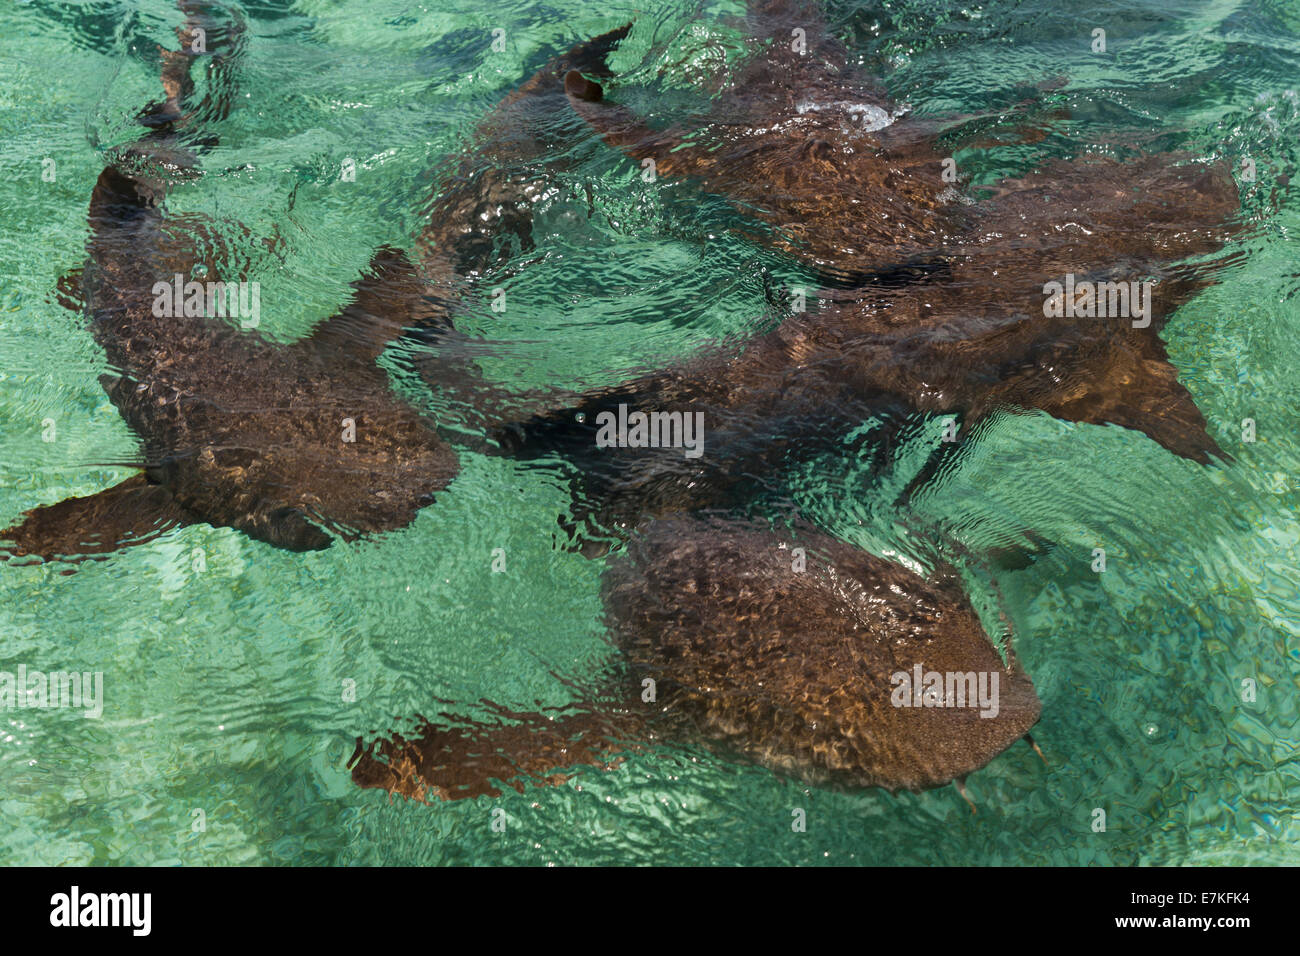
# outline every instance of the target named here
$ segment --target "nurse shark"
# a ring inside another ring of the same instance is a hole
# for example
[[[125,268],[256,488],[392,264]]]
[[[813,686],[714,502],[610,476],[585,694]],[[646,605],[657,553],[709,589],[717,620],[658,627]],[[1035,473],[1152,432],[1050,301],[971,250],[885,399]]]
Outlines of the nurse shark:
[[[377,252],[347,306],[297,343],[278,344],[225,320],[256,301],[242,275],[222,275],[237,260],[216,230],[199,216],[168,216],[164,200],[175,187],[199,175],[196,151],[210,141],[203,126],[229,112],[241,28],[214,17],[203,4],[181,3],[187,19],[179,30],[180,50],[163,52],[163,100],[147,108],[138,119],[149,131],[117,152],[94,186],[89,211],[90,236],[81,292],[93,334],[113,371],[102,378],[111,400],[141,441],[140,471],[119,484],[93,495],[36,508],[1,534],[4,559],[41,560],[98,558],[180,526],[199,522],[236,529],[261,542],[292,551],[322,550],[334,540],[401,528],[453,481],[458,457],[427,414],[397,396],[376,360],[392,341],[410,333],[437,339],[445,348],[421,369],[468,395],[480,386],[471,363],[458,359],[450,319],[466,277],[490,254],[493,234],[516,223],[478,214],[484,209],[526,209],[528,183],[491,175],[503,158],[539,147],[520,132],[532,112],[564,105],[561,78],[572,66],[595,71],[626,31],[613,31],[556,58],[510,96],[479,128],[476,143],[441,196],[413,257],[387,246]],[[204,46],[212,48],[210,93],[199,99],[189,73]]]
[[[1042,706],[1008,639],[1004,659],[981,625],[955,571],[943,565],[928,577],[822,533],[797,519],[783,526],[731,517],[695,515],[651,521],[634,535],[626,552],[611,560],[602,580],[607,623],[619,656],[608,686],[588,687],[579,702],[549,711],[518,711],[490,704],[491,719],[472,719],[449,711],[418,719],[412,732],[359,741],[350,763],[354,782],[422,801],[500,794],[501,787],[561,783],[578,768],[614,769],[627,755],[665,744],[701,744],[724,756],[740,757],[810,784],[919,791],[964,779],[1028,733]]]

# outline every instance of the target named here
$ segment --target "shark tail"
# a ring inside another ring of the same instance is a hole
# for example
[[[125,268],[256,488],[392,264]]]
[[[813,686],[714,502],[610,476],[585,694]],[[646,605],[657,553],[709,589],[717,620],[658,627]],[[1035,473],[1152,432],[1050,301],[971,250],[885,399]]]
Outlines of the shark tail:
[[[162,65],[161,77],[165,99],[148,105],[138,116],[143,125],[158,128],[203,127],[225,118],[230,114],[237,95],[237,71],[233,68],[242,57],[246,46],[247,21],[237,7],[212,0],[179,0],[177,5],[186,18],[176,30],[179,50],[159,49]],[[196,97],[196,86],[191,75],[192,62],[201,57],[208,57],[207,85],[201,97]]]

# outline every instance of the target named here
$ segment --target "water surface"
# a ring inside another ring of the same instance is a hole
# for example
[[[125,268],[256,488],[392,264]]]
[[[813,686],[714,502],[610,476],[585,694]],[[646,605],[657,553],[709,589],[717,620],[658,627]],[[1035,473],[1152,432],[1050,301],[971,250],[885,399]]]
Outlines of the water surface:
[[[1043,101],[1062,110],[1043,142],[958,155],[978,183],[1030,169],[1043,158],[1138,141],[1256,165],[1259,189],[1242,183],[1246,213],[1257,218],[1242,263],[1176,314],[1163,333],[1172,358],[1232,464],[1203,467],[1175,457],[1136,431],[1066,424],[1039,414],[1004,417],[955,472],[914,500],[910,526],[943,528],[975,551],[1009,529],[1028,528],[1057,546],[1027,568],[997,578],[1044,708],[1036,733],[1049,764],[1018,745],[968,780],[977,815],[951,787],[918,795],[818,790],[683,745],[633,757],[614,773],[584,772],[566,786],[428,807],[353,788],[345,766],[355,737],[429,708],[435,698],[563,705],[572,694],[561,677],[591,675],[607,662],[596,562],[555,547],[568,492],[556,472],[463,451],[457,481],[406,530],[308,555],[280,552],[228,530],[197,524],[64,576],[62,566],[0,567],[0,667],[103,671],[106,702],[100,721],[62,710],[0,712],[0,862],[48,864],[696,863],[875,864],[1298,862],[1300,618],[1300,428],[1300,303],[1294,242],[1300,199],[1269,200],[1271,184],[1297,161],[1300,2],[1154,2],[1087,13],[1066,0],[965,4],[833,4],[831,14],[860,62],[916,113],[939,115],[1005,108],[1048,81],[1066,80]],[[334,311],[379,243],[410,244],[437,160],[460,149],[476,121],[552,53],[635,18],[636,28],[613,60],[630,101],[662,118],[707,106],[707,85],[739,49],[735,4],[631,3],[306,0],[245,4],[249,27],[236,111],[221,125],[202,181],[175,194],[170,208],[248,226],[255,240],[279,235],[282,256],[254,255],[265,332],[288,341]],[[106,149],[136,136],[130,117],[158,93],[156,44],[174,45],[175,9],[161,0],[7,3],[0,19],[0,521],[72,495],[89,495],[127,477],[138,446],[97,382],[106,362],[80,317],[56,304],[55,282],[84,259],[87,202]],[[475,286],[463,320],[466,329],[515,343],[486,365],[497,381],[568,388],[617,380],[621,370],[684,356],[709,341],[771,327],[761,272],[798,277],[798,267],[731,231],[737,213],[683,184],[645,184],[632,164],[589,137],[579,138],[536,225],[537,248]],[[916,552],[890,502],[940,438],[940,421],[882,477],[851,455],[817,461],[792,479],[790,494],[811,519],[870,550]],[[511,309],[493,314],[487,291],[508,278]],[[791,832],[792,808],[808,811],[807,833]],[[1106,547],[1107,572],[1091,572],[1092,548]],[[1107,30],[1107,54],[1089,49],[1096,26]],[[338,181],[343,159],[356,161],[356,182]],[[491,573],[494,548],[506,549],[507,571]],[[494,807],[509,819],[504,835],[489,828]],[[1244,418],[1256,422],[1257,442],[1242,442]],[[1107,831],[1093,832],[1094,809],[1106,810]],[[491,50],[492,30],[505,30],[505,51]]]

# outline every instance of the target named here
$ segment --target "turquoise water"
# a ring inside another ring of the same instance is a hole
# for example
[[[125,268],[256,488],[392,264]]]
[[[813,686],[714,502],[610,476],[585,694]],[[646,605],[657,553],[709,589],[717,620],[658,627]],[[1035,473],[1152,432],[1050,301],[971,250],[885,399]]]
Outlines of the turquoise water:
[[[1256,227],[1241,243],[1246,259],[1177,313],[1164,332],[1173,362],[1233,463],[1204,467],[1176,458],[1136,431],[1067,424],[1039,414],[1004,417],[946,481],[914,500],[912,523],[944,529],[974,550],[1006,529],[1028,527],[1057,546],[1029,567],[997,578],[1044,707],[1036,734],[1049,762],[1018,745],[967,781],[976,815],[951,787],[916,795],[818,790],[682,745],[635,756],[614,772],[584,771],[566,786],[424,807],[353,787],[345,765],[356,737],[427,709],[434,698],[562,705],[572,694],[562,678],[590,675],[607,659],[596,562],[554,547],[568,491],[551,473],[465,451],[455,485],[402,531],[308,555],[282,553],[231,531],[197,524],[66,575],[64,566],[0,567],[0,668],[103,671],[106,709],[100,721],[69,710],[0,710],[0,862],[49,864],[700,863],[1299,863],[1300,497],[1300,281],[1291,233],[1300,227],[1300,198],[1268,190],[1297,159],[1300,3],[1152,3],[1085,12],[1063,0],[1022,3],[834,5],[832,17],[862,63],[917,112],[939,115],[1008,106],[1043,81],[1067,79],[1047,100],[1068,110],[1043,141],[960,157],[981,182],[1030,168],[1040,158],[1158,133],[1165,146],[1257,165],[1261,189],[1242,191]],[[458,150],[479,118],[552,53],[635,18],[613,65],[631,92],[664,116],[703,105],[706,85],[739,48],[731,4],[425,3],[309,0],[244,5],[249,25],[236,105],[198,183],[177,192],[170,205],[282,239],[282,258],[254,255],[265,332],[288,341],[337,309],[377,244],[410,245],[437,159]],[[156,44],[174,45],[175,8],[151,3],[9,3],[0,14],[0,524],[32,507],[100,490],[128,476],[137,443],[97,382],[106,362],[80,317],[56,304],[54,283],[84,260],[87,201],[106,149],[136,136],[130,117],[158,94]],[[687,355],[706,341],[770,328],[761,270],[797,275],[795,267],[727,232],[736,214],[685,185],[642,183],[634,165],[590,139],[576,145],[554,200],[541,212],[526,272],[511,276],[509,312],[489,310],[490,275],[471,295],[463,327],[518,343],[487,366],[499,381],[572,387],[618,379],[620,370]],[[870,550],[915,551],[888,505],[933,445],[913,442],[883,481],[857,460],[819,460],[793,479],[791,492],[811,519]],[[1107,29],[1109,53],[1088,49],[1093,27]],[[338,183],[339,162],[356,160],[356,183]],[[791,808],[808,811],[807,833],[791,832]],[[1108,571],[1091,572],[1091,550],[1106,547]],[[492,549],[506,549],[507,572],[491,573]],[[1242,419],[1257,422],[1258,441],[1242,443]],[[495,807],[509,820],[504,834],[489,826]],[[356,681],[356,702],[341,700],[342,681]],[[1106,832],[1093,832],[1094,809],[1106,810]],[[1256,681],[1256,700],[1242,701],[1242,680]],[[505,29],[505,51],[489,48],[495,28]]]

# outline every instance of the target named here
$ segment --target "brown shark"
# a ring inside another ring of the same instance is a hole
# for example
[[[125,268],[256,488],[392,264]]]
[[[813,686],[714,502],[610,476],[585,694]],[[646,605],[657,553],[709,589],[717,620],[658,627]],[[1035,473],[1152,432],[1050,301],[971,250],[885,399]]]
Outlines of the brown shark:
[[[1077,274],[1121,264],[1131,271],[1217,250],[1234,230],[1228,219],[1238,208],[1235,186],[1223,166],[1179,168],[1177,156],[1154,156],[1132,167],[1110,161],[1053,161],[1036,175],[986,188],[993,195],[974,201],[943,175],[951,153],[937,133],[955,122],[913,117],[888,99],[879,84],[847,66],[849,51],[826,34],[815,3],[750,3],[756,48],[703,124],[654,129],[627,108],[608,101],[601,86],[574,70],[565,76],[565,88],[573,107],[603,139],[641,162],[652,161],[659,178],[689,178],[705,190],[727,196],[748,213],[768,223],[772,242],[846,286],[898,264],[957,260],[990,249],[996,262],[1009,246],[1028,254],[1047,250],[1074,263]],[[791,42],[792,33],[807,34],[803,42]]]
[[[959,441],[942,444],[934,465],[914,485],[955,452],[995,411],[1037,409],[1074,422],[1121,424],[1143,432],[1176,453],[1202,463],[1223,452],[1205,430],[1205,420],[1180,383],[1155,330],[1167,311],[1165,303],[1194,285],[1192,280],[1170,279],[1152,288],[1150,328],[1135,328],[1130,316],[1083,317],[1043,315],[1062,305],[1063,294],[1045,295],[1043,274],[1068,278],[1069,263],[1008,253],[996,270],[999,286],[991,289],[983,264],[954,263],[946,281],[915,283],[845,294],[814,311],[789,316],[773,331],[740,345],[721,346],[669,368],[649,371],[622,385],[591,391],[564,411],[549,411],[498,430],[501,447],[516,457],[549,461],[557,455],[575,463],[578,519],[608,531],[612,525],[635,525],[641,517],[733,499],[738,491],[777,481],[783,468],[843,445],[846,434],[868,422],[878,458],[887,452],[891,438],[920,413],[949,414],[964,421]],[[688,456],[680,443],[652,438],[644,447],[600,447],[602,425],[634,414],[697,416],[702,443],[698,457]],[[1105,273],[1091,273],[1094,285],[1109,281]]]
[[[494,706],[495,721],[473,721],[447,714],[420,722],[412,736],[397,735],[358,745],[351,764],[354,782],[420,800],[498,794],[500,786],[561,781],[572,767],[614,767],[621,755],[661,742],[700,743],[814,784],[918,791],[959,779],[983,766],[1025,734],[1038,719],[1041,704],[1009,645],[1004,662],[954,575],[947,570],[925,577],[800,524],[782,534],[764,522],[692,518],[653,521],[605,571],[604,594],[610,631],[623,657],[617,689],[556,712],[517,712]]]
[[[121,414],[142,440],[143,470],[114,488],[30,511],[21,523],[0,533],[8,557],[43,559],[101,556],[179,525],[201,522],[233,528],[274,546],[297,551],[325,548],[335,536],[347,538],[404,527],[457,473],[457,456],[426,414],[398,397],[375,360],[390,342],[410,329],[447,330],[465,264],[482,261],[485,229],[506,227],[470,216],[483,201],[501,205],[522,188],[517,182],[495,183],[491,176],[462,176],[440,201],[440,216],[421,239],[418,267],[396,249],[379,250],[346,308],[301,341],[282,346],[225,320],[259,294],[221,270],[233,259],[194,217],[168,218],[163,202],[172,187],[197,174],[193,144],[200,121],[223,115],[226,107],[207,98],[192,105],[191,38],[201,28],[214,48],[236,32],[212,20],[201,4],[182,4],[188,20],[178,32],[182,52],[163,54],[164,99],[140,117],[150,132],[120,153],[98,179],[89,206],[89,262],[84,272],[84,300],[93,333],[114,371],[104,385]],[[513,121],[538,106],[530,96],[543,82],[536,77],[507,100],[482,139],[500,151],[524,149]],[[592,70],[623,34],[616,31],[549,64],[539,74],[561,104],[559,77],[575,63]],[[464,391],[480,387],[472,370],[450,350],[430,366]],[[229,71],[232,58],[214,58],[214,69]],[[226,93],[234,87],[226,78],[210,86]]]

